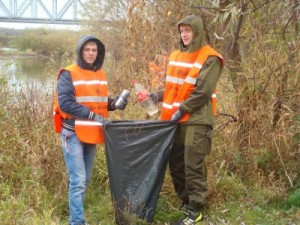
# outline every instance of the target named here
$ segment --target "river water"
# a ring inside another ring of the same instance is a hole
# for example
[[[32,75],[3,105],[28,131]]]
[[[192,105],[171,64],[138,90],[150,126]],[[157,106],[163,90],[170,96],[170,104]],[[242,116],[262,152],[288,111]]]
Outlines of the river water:
[[[0,77],[7,79],[9,86],[13,91],[17,92],[25,90],[25,91],[31,88],[37,88],[44,92],[52,92],[55,84],[56,76],[59,68],[53,68],[50,64],[49,59],[45,58],[37,57],[4,56],[3,56],[0,55]]]

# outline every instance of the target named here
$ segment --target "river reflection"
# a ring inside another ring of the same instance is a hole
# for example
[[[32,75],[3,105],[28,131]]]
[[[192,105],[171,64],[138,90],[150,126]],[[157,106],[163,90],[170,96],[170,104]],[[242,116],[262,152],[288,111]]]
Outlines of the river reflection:
[[[4,76],[8,81],[9,85],[15,92],[19,92],[21,90],[31,88],[37,88],[47,92],[49,91],[52,92],[56,77],[54,71],[58,72],[58,68],[50,68],[49,59],[45,58],[37,57],[0,57],[0,68],[1,72],[0,76]]]

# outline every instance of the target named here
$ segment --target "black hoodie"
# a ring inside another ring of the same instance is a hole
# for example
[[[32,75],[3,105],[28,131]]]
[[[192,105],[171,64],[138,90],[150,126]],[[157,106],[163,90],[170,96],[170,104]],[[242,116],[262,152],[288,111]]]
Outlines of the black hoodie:
[[[103,63],[105,55],[105,47],[103,43],[98,39],[93,36],[89,35],[82,35],[77,44],[76,51],[77,57],[76,61],[77,65],[83,69],[96,71],[102,68]],[[92,41],[96,43],[98,47],[98,54],[96,59],[92,66],[90,65],[85,62],[82,57],[82,49],[85,43],[89,42]]]

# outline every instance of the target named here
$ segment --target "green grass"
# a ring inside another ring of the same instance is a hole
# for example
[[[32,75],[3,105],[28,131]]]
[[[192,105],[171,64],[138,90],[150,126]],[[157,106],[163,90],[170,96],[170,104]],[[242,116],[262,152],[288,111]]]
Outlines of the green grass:
[[[218,197],[215,198],[210,195],[209,204],[204,211],[205,215],[205,220],[202,224],[234,224],[238,225],[243,224],[257,224],[264,225],[299,224],[300,218],[300,208],[296,206],[289,206],[287,198],[279,198],[275,192],[266,188],[245,187],[245,185],[237,179],[228,179],[228,177],[224,177],[225,182],[217,184],[217,192],[225,192],[221,201]],[[110,199],[110,195],[109,188],[106,187],[105,190],[97,190],[90,187],[87,197],[87,217],[92,224],[115,224],[112,222],[114,215]],[[170,221],[175,221],[183,216],[183,212],[179,210],[180,206],[180,201],[174,197],[175,194],[173,190],[169,190],[171,193],[162,193],[158,201],[158,202],[153,224],[160,225],[169,224]],[[136,221],[132,220],[131,224],[143,224],[139,221]],[[168,181],[169,177],[168,173],[165,181]]]
[[[292,191],[289,196],[280,195],[280,188],[256,187],[255,186],[244,182],[236,176],[220,173],[218,179],[212,180],[208,197],[208,204],[205,210],[205,219],[204,224],[258,224],[262,225],[266,224],[296,224],[300,221],[299,202],[299,190]],[[0,183],[0,214],[1,224],[29,224],[38,225],[43,224],[64,225],[68,225],[68,206],[67,187],[66,180],[65,176],[58,177],[57,182],[51,181],[54,186],[50,187],[43,181],[43,172],[33,173],[35,167],[29,163],[26,167],[18,168],[17,172],[12,172],[11,177]],[[99,148],[93,174],[93,178],[86,195],[86,213],[87,221],[91,224],[114,224],[114,212],[111,201],[104,154],[103,148]],[[181,217],[180,202],[177,198],[172,187],[171,181],[168,173],[167,173],[160,197],[158,202],[153,224],[157,224],[165,225]],[[2,156],[2,165],[13,164],[11,156]],[[57,146],[56,153],[58,157],[61,153],[59,150],[60,146]],[[140,221],[134,221],[130,224],[144,224]],[[65,169],[62,165],[61,173],[65,173]],[[6,170],[3,168],[0,175]]]
[[[292,192],[289,196],[288,199],[288,204],[292,206],[299,207],[300,209],[300,189],[295,190],[293,193]]]
[[[68,180],[61,150],[59,137],[52,129],[52,104],[53,100],[51,95],[28,96],[20,94],[18,98],[18,104],[13,104],[10,100],[11,96],[7,91],[5,79],[0,79],[0,194],[0,225],[68,225]],[[229,136],[229,143],[222,143],[223,139],[214,139],[218,142],[208,159],[209,183],[209,190],[205,212],[205,219],[203,223],[208,225],[223,224],[291,225],[300,224],[300,200],[298,164],[293,161],[284,160],[294,172],[288,171],[296,185],[292,188],[288,187],[285,174],[279,172],[283,169],[279,166],[270,166],[270,161],[274,157],[265,149],[250,149],[242,155],[235,154],[234,148],[227,148],[233,145]],[[87,191],[85,210],[87,221],[93,225],[114,225],[114,210],[112,206],[104,147],[99,145],[93,173],[92,181]],[[153,225],[167,225],[171,221],[179,219],[183,214],[180,210],[181,203],[176,196],[169,173],[167,172],[158,202]],[[133,100],[128,106],[128,113],[116,112],[112,115],[112,119],[142,119],[146,117]],[[131,224],[148,224],[131,217]],[[268,171],[271,167],[275,171]],[[137,111],[140,117],[136,118]]]

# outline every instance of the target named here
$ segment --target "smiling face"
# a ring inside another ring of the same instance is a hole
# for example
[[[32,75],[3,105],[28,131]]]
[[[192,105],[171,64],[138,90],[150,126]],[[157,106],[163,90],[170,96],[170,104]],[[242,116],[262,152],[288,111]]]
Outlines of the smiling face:
[[[190,45],[193,39],[194,34],[192,29],[191,25],[184,24],[180,24],[179,28],[181,39],[184,45],[186,46]]]
[[[82,57],[84,61],[88,64],[93,64],[95,61],[97,57],[98,53],[98,47],[96,43],[94,42],[88,42],[83,46],[82,53]]]

